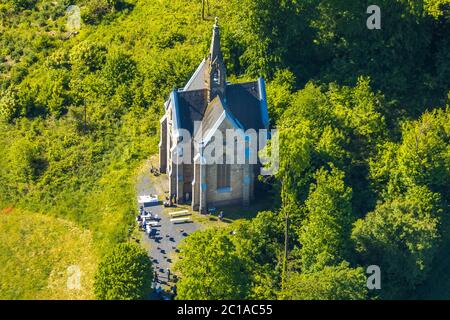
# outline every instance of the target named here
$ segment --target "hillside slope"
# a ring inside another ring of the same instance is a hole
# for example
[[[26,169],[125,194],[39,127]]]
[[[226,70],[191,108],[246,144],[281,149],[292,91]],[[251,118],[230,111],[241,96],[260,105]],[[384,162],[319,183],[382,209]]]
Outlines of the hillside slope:
[[[93,299],[93,277],[98,261],[95,251],[91,232],[81,229],[74,224],[64,220],[30,212],[17,210],[9,211],[4,210],[0,214],[0,275],[0,299]],[[80,270],[80,278],[71,280]]]
[[[18,208],[13,215],[2,217],[2,237],[1,256],[0,273],[5,281],[2,285],[3,298],[59,299],[92,298],[92,279],[98,257],[108,252],[114,244],[126,241],[129,227],[134,224],[134,180],[136,168],[150,155],[156,153],[158,140],[158,123],[164,100],[174,85],[181,86],[202,58],[212,23],[202,21],[199,15],[199,4],[185,1],[129,1],[126,7],[111,13],[107,12],[95,22],[83,24],[77,35],[71,35],[67,32],[64,2],[57,6],[49,1],[36,1],[35,5],[25,10],[15,10],[2,1],[0,7],[2,15],[0,62],[1,114],[6,121],[0,121],[0,208],[11,207]],[[57,283],[55,290],[46,290],[50,275],[63,272],[76,255],[84,256],[89,261],[89,270],[84,275],[89,285],[82,293],[76,294],[63,290],[60,276],[50,281]],[[24,239],[22,234],[29,224],[29,232]],[[53,240],[47,242],[43,236],[48,233]],[[83,13],[88,6],[80,2]],[[22,210],[40,213],[21,214]],[[83,117],[85,107],[87,111],[87,119]]]

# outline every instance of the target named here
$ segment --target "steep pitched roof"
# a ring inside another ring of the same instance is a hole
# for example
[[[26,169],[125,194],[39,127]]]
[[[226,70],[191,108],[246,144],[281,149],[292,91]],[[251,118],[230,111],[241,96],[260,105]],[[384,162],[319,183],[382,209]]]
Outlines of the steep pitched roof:
[[[195,134],[194,140],[198,142],[208,143],[211,138],[220,127],[222,123],[226,120],[236,129],[244,129],[239,121],[237,120],[224,103],[220,96],[216,96],[209,104],[206,109],[204,116],[201,123],[201,130],[198,130]]]
[[[259,83],[255,81],[241,84],[235,84],[227,85],[226,90],[226,96],[223,102],[224,106],[230,115],[242,126],[244,130],[251,129],[259,130],[265,127],[262,117]],[[219,115],[223,111],[223,107],[219,107],[217,97],[208,105],[206,88],[201,90],[183,91],[176,92],[178,99],[178,110],[180,118],[179,126],[194,135],[194,121],[202,121],[206,123],[216,120]],[[218,112],[213,112],[216,108]]]
[[[216,127],[225,117],[225,110],[222,101],[218,95],[214,100],[210,102],[205,111],[203,118],[201,122],[201,131],[195,132],[195,136],[194,139],[198,142],[202,140],[209,134],[213,134],[216,129]]]
[[[206,88],[205,83],[205,75],[207,66],[206,61],[206,59],[203,59],[203,60],[198,67],[195,72],[186,85],[183,90],[188,91],[204,89]]]
[[[200,89],[202,90],[186,91],[181,91],[177,92],[178,98],[178,107],[180,115],[180,122],[179,127],[188,130],[192,136],[194,128],[194,121],[202,121],[206,108],[208,104],[207,99],[207,89]]]
[[[259,96],[259,92],[260,90],[258,82],[250,82],[248,83],[228,85],[226,89],[226,104],[230,111],[239,122],[241,123],[245,130],[252,129],[258,130],[264,128],[261,111],[261,102]]]
[[[206,109],[204,116],[202,120],[202,130],[204,134],[206,134],[211,130],[222,115],[226,112],[222,101],[218,95],[208,106]]]
[[[223,62],[220,44],[220,33],[217,18],[213,30],[213,34],[210,51],[207,58],[202,61],[189,81],[183,89],[173,91],[170,101],[173,105],[175,127],[188,130],[192,137],[195,133],[194,125],[196,121],[202,122],[202,132],[207,133],[209,129],[216,128],[217,123],[227,118],[234,126],[243,130],[268,128],[268,116],[264,81],[261,77],[258,81],[236,84],[226,83],[226,69]],[[165,107],[168,108],[169,102]]]

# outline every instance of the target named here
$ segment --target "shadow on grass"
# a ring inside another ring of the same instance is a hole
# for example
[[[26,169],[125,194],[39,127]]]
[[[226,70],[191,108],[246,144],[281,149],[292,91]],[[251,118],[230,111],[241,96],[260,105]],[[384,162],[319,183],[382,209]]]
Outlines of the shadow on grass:
[[[221,213],[223,214],[222,222],[227,223],[231,223],[237,220],[243,219],[247,220],[255,218],[259,212],[264,211],[271,210],[272,206],[272,202],[269,198],[264,200],[256,200],[248,207],[243,207],[238,205],[228,206],[227,207],[217,208],[216,212],[209,217],[210,221],[219,221],[218,215]]]

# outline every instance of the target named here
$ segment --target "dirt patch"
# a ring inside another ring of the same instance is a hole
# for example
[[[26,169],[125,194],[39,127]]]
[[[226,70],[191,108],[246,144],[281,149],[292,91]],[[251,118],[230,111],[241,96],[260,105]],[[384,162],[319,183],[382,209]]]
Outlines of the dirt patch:
[[[13,212],[14,208],[11,206],[9,207],[7,207],[1,210],[1,213],[4,214],[9,214]]]

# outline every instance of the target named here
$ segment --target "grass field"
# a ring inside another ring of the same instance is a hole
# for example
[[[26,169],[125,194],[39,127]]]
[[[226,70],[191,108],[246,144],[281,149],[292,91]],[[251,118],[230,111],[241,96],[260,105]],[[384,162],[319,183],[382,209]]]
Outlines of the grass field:
[[[8,209],[0,211],[0,274],[0,299],[93,299],[93,277],[98,261],[93,244],[91,232],[81,229],[68,221],[36,213]],[[72,280],[79,270],[81,287],[76,286],[78,280]]]

